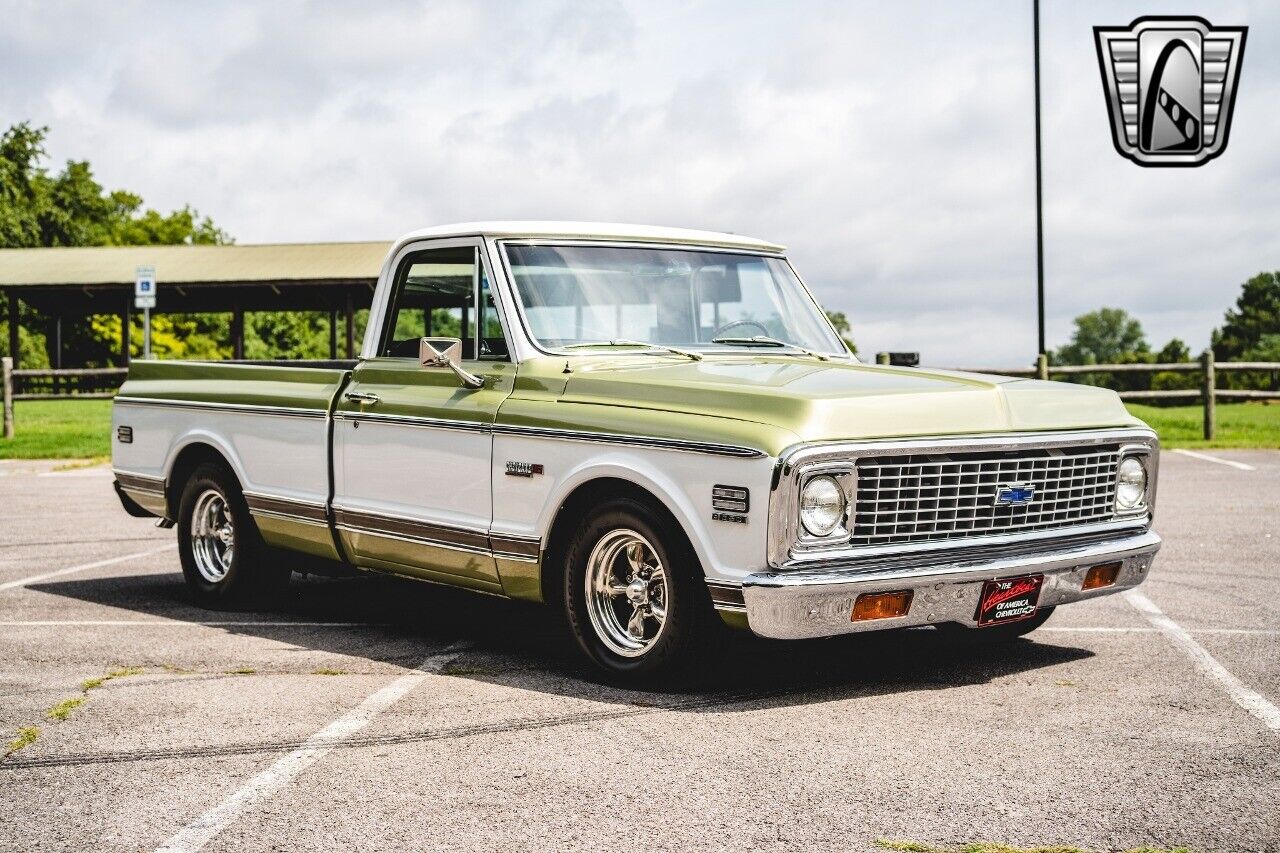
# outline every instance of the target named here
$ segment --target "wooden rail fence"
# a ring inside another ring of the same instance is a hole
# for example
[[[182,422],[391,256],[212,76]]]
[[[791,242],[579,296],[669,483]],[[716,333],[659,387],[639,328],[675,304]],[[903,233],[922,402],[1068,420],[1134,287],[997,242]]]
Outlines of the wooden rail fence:
[[[1206,440],[1212,440],[1216,433],[1216,401],[1225,400],[1280,399],[1280,391],[1228,389],[1217,388],[1217,373],[1222,372],[1265,372],[1280,373],[1280,362],[1215,362],[1211,351],[1205,351],[1196,362],[1069,365],[1051,366],[1045,353],[1038,356],[1035,367],[1021,368],[947,368],[956,370],[1007,376],[1049,379],[1053,376],[1066,376],[1086,374],[1149,373],[1200,373],[1199,389],[1160,389],[1119,391],[1119,396],[1126,400],[1200,399],[1203,403],[1204,415],[1203,433]],[[882,352],[877,354],[877,363],[890,364],[890,353]]]
[[[1139,373],[1201,373],[1198,389],[1162,389],[1119,391],[1120,398],[1128,400],[1202,399],[1204,408],[1204,437],[1212,440],[1216,431],[1216,400],[1280,399],[1280,391],[1229,389],[1217,389],[1217,373],[1250,371],[1280,373],[1280,362],[1216,362],[1207,350],[1197,362],[1076,365],[1050,366],[1046,355],[1041,354],[1033,368],[949,368],[988,374],[1046,379],[1056,375]],[[73,399],[98,399],[111,398],[128,373],[127,368],[13,369],[13,358],[0,358],[2,370],[3,436],[10,439],[14,434],[14,402],[24,400]],[[890,364],[890,353],[877,353],[876,363]],[[258,362],[286,364],[288,362]]]

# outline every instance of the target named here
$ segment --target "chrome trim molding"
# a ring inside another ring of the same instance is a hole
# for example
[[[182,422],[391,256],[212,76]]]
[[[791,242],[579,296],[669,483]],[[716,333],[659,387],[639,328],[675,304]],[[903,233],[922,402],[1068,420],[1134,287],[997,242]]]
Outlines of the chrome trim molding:
[[[332,511],[337,528],[352,532],[382,535],[454,549],[480,553],[490,552],[487,532],[456,528],[403,518],[398,518],[334,506]]]
[[[114,474],[121,487],[129,491],[145,493],[151,495],[163,497],[166,491],[166,484],[163,478],[146,475],[136,474],[114,470]]]
[[[329,415],[326,409],[306,409],[293,407],[257,405],[208,401],[195,401],[118,396],[112,400],[116,405],[149,406],[167,407],[173,406],[199,410],[224,412],[228,411],[284,417],[326,419]]]
[[[535,562],[539,560],[541,555],[541,539],[534,537],[527,537],[508,534],[489,534],[491,548],[495,557]]]
[[[490,423],[477,421],[462,421],[406,415],[398,415],[340,410],[334,413],[335,420],[344,421],[381,423],[391,425],[464,431],[491,432]]]
[[[245,492],[244,496],[252,514],[327,526],[328,516],[325,505],[319,502],[303,501],[255,493]]]
[[[601,433],[472,421],[462,421],[407,415],[396,415],[343,410],[334,412],[334,420],[363,421],[422,428],[432,428],[564,440],[571,440],[657,448],[688,452],[744,458],[759,458],[765,455],[763,451],[743,446],[626,434]]]
[[[983,581],[1036,573],[1045,575],[1039,606],[1051,607],[1114,593],[1137,586],[1145,579],[1162,541],[1154,532],[1144,532],[1100,542],[1065,544],[1053,550],[999,557],[957,556],[919,565],[855,571],[828,568],[787,572],[769,572],[747,575],[742,588],[750,628],[759,635],[779,639],[811,638],[863,631],[952,622],[973,626]],[[852,623],[852,608],[857,596],[865,592],[912,591],[911,609],[905,617]],[[1081,588],[1088,567],[1117,561],[1123,563],[1115,585],[1087,591]]]
[[[734,612],[747,612],[741,586],[722,582],[707,580],[706,585],[714,607],[718,610]]]
[[[744,458],[758,458],[766,455],[763,451],[744,446],[625,434],[614,434],[497,424],[492,427],[493,433],[560,440],[572,440],[666,449],[688,452]]]
[[[460,528],[348,509],[335,506],[333,510],[335,528],[349,533],[378,536],[452,550],[485,555],[503,559],[536,562],[540,561],[542,546],[541,539],[510,534],[492,534],[484,530]]]
[[[770,566],[786,570],[831,561],[843,562],[862,556],[892,558],[897,555],[1056,539],[1066,536],[1088,537],[1096,534],[1149,526],[1154,508],[1159,443],[1155,433],[1142,427],[1067,431],[820,442],[792,446],[780,454],[775,468],[769,515],[768,558]],[[799,486],[808,473],[836,462],[855,467],[858,459],[869,456],[927,452],[1014,451],[1024,449],[1083,446],[1098,444],[1119,444],[1128,448],[1145,447],[1150,455],[1147,512],[1099,523],[992,536],[977,535],[947,540],[853,547],[841,541],[826,549],[803,537],[799,519]]]

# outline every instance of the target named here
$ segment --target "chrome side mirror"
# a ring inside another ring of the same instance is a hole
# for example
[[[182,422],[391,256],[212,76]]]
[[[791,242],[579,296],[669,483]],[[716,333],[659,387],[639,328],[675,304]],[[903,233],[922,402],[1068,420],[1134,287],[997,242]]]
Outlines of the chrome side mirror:
[[[452,338],[431,338],[423,337],[420,341],[420,363],[427,368],[447,368],[455,374],[464,388],[478,389],[484,386],[484,380],[462,368],[460,364],[461,360],[462,344],[461,340]]]

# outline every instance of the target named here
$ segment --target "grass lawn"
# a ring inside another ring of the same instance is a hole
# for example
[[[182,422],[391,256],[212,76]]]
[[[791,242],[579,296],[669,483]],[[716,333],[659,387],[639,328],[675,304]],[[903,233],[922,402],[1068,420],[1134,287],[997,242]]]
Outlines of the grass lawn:
[[[105,458],[110,455],[111,400],[21,400],[14,403],[15,438],[11,439],[0,438],[0,459],[44,459],[53,458],[74,459]]]
[[[34,459],[41,458],[83,459],[108,457],[110,453],[110,400],[59,400],[55,401],[19,401],[15,403],[15,439],[0,439],[0,458]],[[1164,447],[1280,448],[1280,404],[1250,403],[1218,404],[1217,411],[1218,437],[1211,443],[1202,440],[1202,408],[1197,405],[1165,408],[1128,403],[1129,410],[1156,429]]]
[[[1280,404],[1255,402],[1225,404],[1220,401],[1216,407],[1216,437],[1211,443],[1203,440],[1203,408],[1199,405],[1170,407],[1159,407],[1130,403],[1126,404],[1130,412],[1143,420],[1156,430],[1164,447],[1272,448],[1280,448]]]

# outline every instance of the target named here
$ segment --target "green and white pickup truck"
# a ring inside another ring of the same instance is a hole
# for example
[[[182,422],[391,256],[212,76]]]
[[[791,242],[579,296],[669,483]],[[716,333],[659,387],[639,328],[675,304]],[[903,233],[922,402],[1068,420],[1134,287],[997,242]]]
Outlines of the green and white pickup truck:
[[[135,361],[114,405],[113,468],[125,510],[177,526],[183,572],[198,602],[212,607],[253,606],[280,592],[294,570],[352,567],[459,586],[559,607],[585,656],[614,678],[635,681],[679,668],[723,622],[771,638],[791,639],[931,624],[960,637],[1010,638],[1039,626],[1057,606],[1134,587],[1146,577],[1161,540],[1151,529],[1158,459],[1157,438],[1107,389],[943,371],[861,364],[843,345],[778,245],[734,235],[660,228],[568,223],[482,223],[427,229],[398,240],[382,267],[359,360],[293,366]]]

